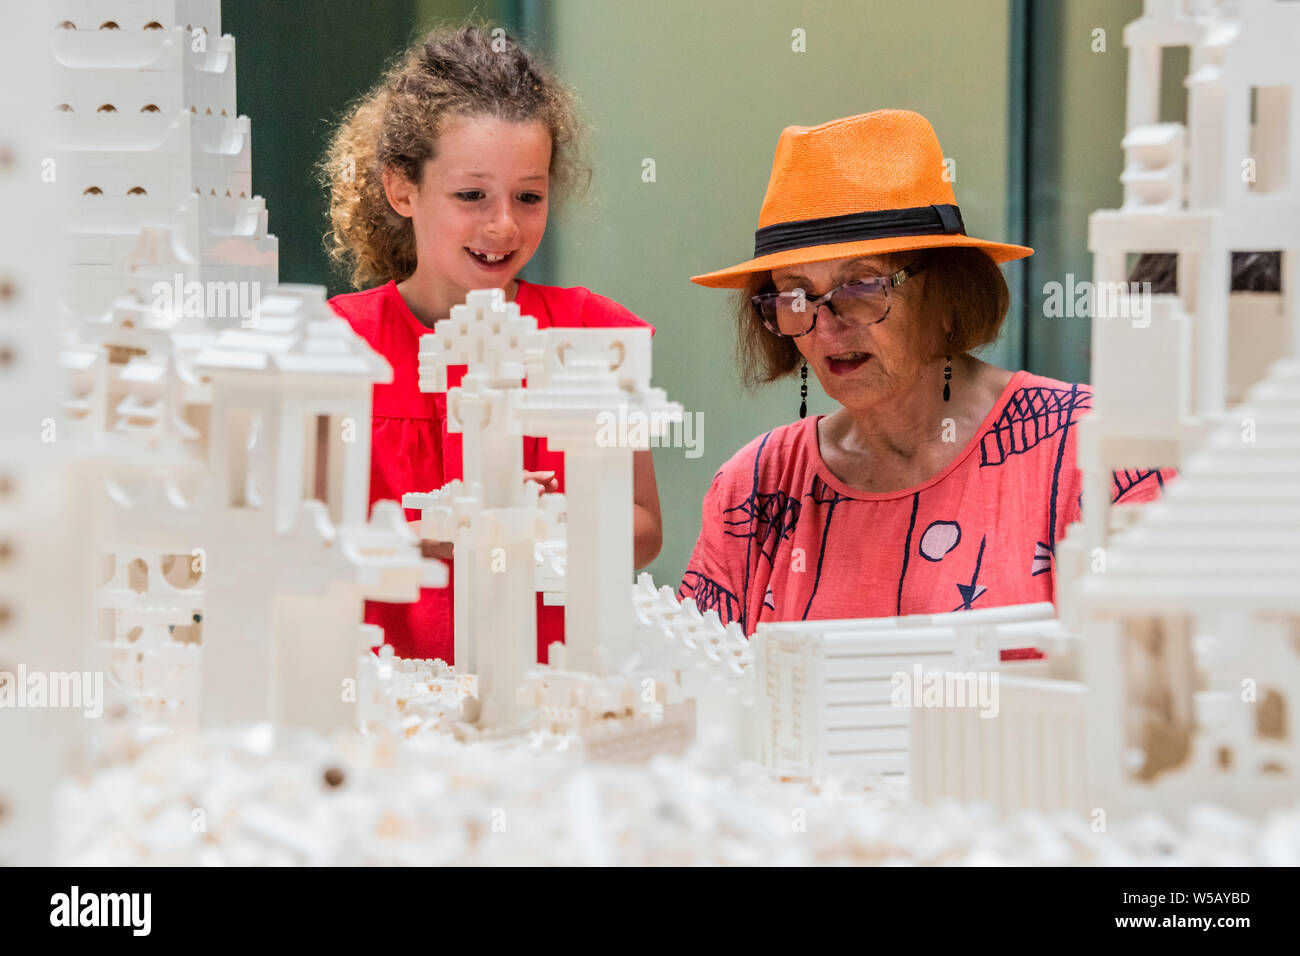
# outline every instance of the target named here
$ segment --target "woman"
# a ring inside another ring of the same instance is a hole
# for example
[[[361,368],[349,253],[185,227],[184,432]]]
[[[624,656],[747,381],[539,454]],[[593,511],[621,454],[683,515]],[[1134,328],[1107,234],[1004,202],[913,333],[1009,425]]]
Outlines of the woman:
[[[1081,474],[1075,467],[1077,422],[1089,407],[1089,387],[998,368],[970,354],[996,340],[1010,301],[998,263],[1033,254],[1031,249],[966,236],[937,137],[926,119],[911,111],[885,110],[782,132],[756,235],[755,259],[692,279],[703,286],[738,289],[739,351],[747,383],[769,382],[799,371],[802,378],[800,420],[761,435],[722,465],[704,500],[703,527],[678,594],[753,632],[758,622],[902,615],[1055,600],[1053,547],[1080,513]],[[1171,472],[1117,472],[1114,501],[1154,499]],[[828,416],[805,417],[808,368],[839,407]]]

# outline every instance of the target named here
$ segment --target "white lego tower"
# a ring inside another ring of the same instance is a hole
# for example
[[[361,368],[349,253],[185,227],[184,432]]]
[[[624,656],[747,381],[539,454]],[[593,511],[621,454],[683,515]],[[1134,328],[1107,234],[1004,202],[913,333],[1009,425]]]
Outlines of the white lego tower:
[[[1300,6],[1274,0],[1184,4],[1148,0],[1142,17],[1125,29],[1130,55],[1125,209],[1093,214],[1090,231],[1098,278],[1115,278],[1127,251],[1177,251],[1178,296],[1158,297],[1150,329],[1110,319],[1094,321],[1095,411],[1081,424],[1080,445],[1085,473],[1085,547],[1106,547],[1106,573],[1082,571],[1068,591],[1072,605],[1082,611],[1082,666],[1094,716],[1087,724],[1092,801],[1129,808],[1156,802],[1175,810],[1206,798],[1258,812],[1300,793],[1300,744],[1290,723],[1300,689],[1297,596],[1300,592],[1300,459],[1297,376],[1300,318],[1300,154],[1294,143],[1300,128]],[[1229,292],[1231,252],[1281,251],[1282,353],[1261,356]],[[1181,464],[1180,476],[1128,531],[1109,536],[1109,468]],[[1189,44],[1188,124],[1155,125],[1161,47]],[[1247,383],[1274,359],[1280,359],[1231,412],[1226,411],[1229,382]]]
[[[405,506],[423,508],[422,534],[428,539],[454,542],[456,571],[454,580],[455,656],[457,671],[475,676],[483,726],[509,726],[517,720],[515,690],[534,658],[536,643],[534,543],[541,535],[543,515],[538,502],[538,486],[523,481],[523,445],[519,422],[509,414],[508,395],[522,388],[528,349],[540,347],[535,318],[525,316],[497,290],[472,292],[466,304],[453,307],[449,318],[436,324],[436,335],[421,337],[420,384],[424,391],[446,391],[449,365],[469,366],[460,386],[448,392],[448,429],[463,434],[463,481],[455,481],[429,495],[407,494]]]
[[[650,329],[553,329],[543,332],[541,362],[530,374],[529,388],[512,397],[524,434],[546,436],[548,447],[565,455],[567,553],[566,557],[565,654],[569,668],[597,672],[628,665],[636,656],[639,648],[631,641],[633,618],[627,590],[633,579],[634,508],[633,499],[633,453],[645,449],[674,422],[681,422],[682,407],[651,386]],[[617,422],[637,422],[645,427],[618,427]]]
[[[320,287],[277,285],[278,259],[263,200],[252,195],[250,121],[236,114],[234,39],[221,34],[218,0],[139,0],[125,5],[89,0],[51,0],[50,29],[58,85],[52,108],[59,148],[57,187],[65,204],[62,362],[68,373],[67,421],[108,457],[107,502],[93,541],[110,556],[107,582],[98,595],[113,672],[140,710],[174,723],[216,725],[269,720],[327,730],[352,724],[358,647],[373,637],[361,624],[362,600],[414,601],[420,587],[445,583],[445,568],[419,558],[417,541],[395,504],[379,505],[367,520],[371,389],[392,371],[327,305]]]
[[[537,329],[535,319],[521,315],[517,304],[505,302],[500,290],[478,290],[421,340],[421,389],[446,390],[448,366],[468,365],[461,385],[448,391],[448,430],[463,432],[464,478],[432,492],[404,495],[404,506],[422,509],[424,537],[455,542],[455,647],[457,671],[476,675],[481,727],[493,729],[517,725],[523,716],[517,694],[525,673],[535,665],[535,546],[560,529],[547,517],[562,509],[566,548],[566,666],[576,671],[601,673],[632,656],[633,615],[627,592],[632,579],[633,503],[632,454],[681,417],[681,407],[650,386],[649,329]],[[537,486],[523,483],[523,435],[546,436],[550,448],[564,452],[568,496],[538,496]],[[630,440],[601,443],[601,414],[618,415],[642,416],[648,426]],[[575,594],[574,581],[582,581],[582,594]]]
[[[1268,317],[1229,296],[1231,252],[1281,250],[1283,291],[1300,286],[1300,150],[1293,145],[1300,132],[1300,90],[1296,90],[1295,50],[1300,38],[1295,5],[1275,0],[1147,0],[1142,17],[1125,27],[1129,57],[1123,208],[1097,211],[1090,218],[1089,247],[1094,253],[1094,288],[1121,291],[1119,295],[1096,295],[1101,308],[1092,326],[1093,408],[1080,425],[1079,454],[1086,475],[1083,543],[1087,550],[1105,546],[1109,537],[1111,470],[1178,467],[1227,411],[1230,380],[1238,391],[1254,379],[1231,375],[1230,368],[1250,369],[1256,378],[1278,354],[1258,354],[1278,337],[1267,327]],[[1158,123],[1162,48],[1189,46],[1188,123]],[[1177,253],[1177,294],[1142,299],[1127,292],[1128,256],[1147,252]],[[1286,295],[1276,321],[1285,325],[1283,354],[1295,354],[1300,342],[1300,296]]]
[[[53,324],[60,278],[57,264],[50,256],[59,229],[51,136],[54,115],[32,89],[51,86],[54,73],[46,45],[50,25],[40,4],[8,10],[0,43],[0,115],[0,202],[9,225],[0,237],[0,768],[0,865],[49,865],[55,840],[53,789],[59,778],[78,769],[94,713],[55,692],[61,687],[94,692],[95,678],[88,665],[93,565],[84,539],[91,512],[91,463],[71,430],[58,420],[60,398],[55,377],[58,332]],[[43,700],[35,695],[36,684],[45,684]]]
[[[1093,214],[1090,233],[1098,280],[1122,282],[1127,252],[1178,252],[1178,295],[1154,296],[1150,314],[1100,315],[1093,322],[1094,409],[1079,425],[1085,516],[1061,544],[1058,596],[1069,637],[1050,658],[1047,679],[1003,679],[999,720],[922,709],[913,713],[913,793],[924,802],[953,798],[988,801],[1003,809],[1075,810],[1097,821],[1152,809],[1176,817],[1205,802],[1260,816],[1300,797],[1300,739],[1294,720],[1300,697],[1300,361],[1300,152],[1292,145],[1300,123],[1300,4],[1267,0],[1225,3],[1148,0],[1143,16],[1125,30],[1130,56],[1125,208]],[[1286,322],[1285,346],[1261,378],[1258,349],[1228,349],[1231,325],[1259,315],[1233,309],[1228,284],[1231,251],[1282,251],[1280,315]],[[1152,504],[1123,509],[1129,520],[1114,528],[1108,514],[1113,469],[1177,464],[1180,474]],[[1189,124],[1154,125],[1161,46],[1190,44]],[[1243,403],[1226,410],[1226,382],[1249,384]],[[942,758],[957,746],[964,752],[960,762]]]
[[[47,7],[54,19],[53,54],[58,64],[56,120],[62,145],[59,175],[66,185],[62,195],[75,211],[73,228],[63,245],[67,274],[63,289],[64,304],[74,316],[104,323],[119,296],[152,305],[154,281],[176,282],[259,283],[264,290],[277,283],[277,240],[268,234],[265,202],[252,194],[250,120],[235,114],[235,42],[221,33],[219,0],[135,0],[129,3],[106,3],[101,0],[49,0]],[[155,315],[153,309],[136,314],[134,328],[183,326],[201,330],[214,323],[238,324],[237,317],[185,313],[182,302],[176,302],[177,315]]]

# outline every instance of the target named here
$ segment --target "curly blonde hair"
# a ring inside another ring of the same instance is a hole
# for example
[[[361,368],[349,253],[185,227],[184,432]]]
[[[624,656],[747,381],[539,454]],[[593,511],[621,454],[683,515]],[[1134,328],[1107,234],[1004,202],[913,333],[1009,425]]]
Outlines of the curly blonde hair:
[[[427,161],[435,157],[438,137],[449,118],[488,116],[516,122],[541,121],[553,140],[549,172],[553,191],[561,195],[588,184],[592,173],[582,160],[581,131],[574,94],[502,30],[476,25],[436,28],[409,48],[371,91],[352,105],[333,135],[320,169],[321,180],[330,190],[330,228],[324,240],[331,259],[347,271],[354,286],[359,289],[409,277],[417,266],[413,221],[398,214],[387,201],[382,180],[383,169],[392,167],[418,185]]]

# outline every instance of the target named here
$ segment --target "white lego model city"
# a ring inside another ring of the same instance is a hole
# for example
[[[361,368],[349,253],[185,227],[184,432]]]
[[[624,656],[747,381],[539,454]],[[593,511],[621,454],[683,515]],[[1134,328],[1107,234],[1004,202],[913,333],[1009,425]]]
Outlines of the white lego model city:
[[[108,676],[111,714],[96,722],[71,709],[14,707],[0,715],[0,766],[27,768],[0,783],[0,858],[13,862],[203,863],[710,862],[1300,862],[1300,836],[1300,359],[1300,154],[1284,133],[1300,129],[1300,6],[1272,0],[1152,0],[1125,32],[1129,64],[1124,207],[1090,219],[1096,281],[1124,289],[1130,252],[1177,252],[1179,291],[1093,321],[1093,411],[1078,422],[1087,516],[1054,547],[1059,602],[897,618],[761,624],[751,636],[632,570],[632,456],[683,414],[652,382],[648,329],[544,329],[495,291],[475,292],[421,341],[420,388],[444,391],[448,366],[468,366],[448,398],[450,427],[464,434],[464,479],[367,510],[371,391],[392,369],[327,308],[322,288],[278,283],[277,245],[251,184],[250,119],[236,115],[234,38],[221,35],[219,0],[54,0],[8,13],[0,97],[18,122],[0,145],[0,195],[23,231],[5,230],[0,308],[12,322],[0,352],[1,671]],[[378,628],[361,624],[363,600],[406,601],[449,580],[443,563],[423,557],[401,507],[421,509],[423,538],[455,542],[455,663],[395,659]],[[1283,295],[1230,295],[1225,266],[1233,250],[1281,250]],[[1188,123],[1156,123],[1161,48],[1189,46]],[[1113,473],[1158,466],[1180,469],[1159,503],[1108,509]],[[565,452],[567,496],[518,482],[524,434]],[[536,664],[535,592],[565,607],[566,642]],[[979,697],[993,683],[997,707],[926,706],[922,689],[942,681]],[[620,442],[602,441],[596,421],[631,411],[649,427]],[[1043,660],[1000,661],[1001,648],[1040,648]],[[897,706],[898,673],[915,674],[911,706]]]

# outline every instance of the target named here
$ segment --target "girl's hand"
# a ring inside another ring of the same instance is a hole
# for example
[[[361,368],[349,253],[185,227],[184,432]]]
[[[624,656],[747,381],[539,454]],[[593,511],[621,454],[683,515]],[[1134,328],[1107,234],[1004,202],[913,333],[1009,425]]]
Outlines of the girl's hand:
[[[451,559],[453,555],[453,544],[449,542],[439,542],[421,538],[421,553],[423,558]],[[417,535],[421,535],[421,519],[407,521],[409,526]]]
[[[524,471],[524,481],[534,481],[541,485],[544,492],[549,493],[553,493],[558,491],[558,480],[554,471],[542,471],[536,472]]]
[[[434,558],[448,560],[453,557],[453,544],[449,542],[440,542],[421,538],[421,555],[426,558]],[[541,485],[544,492],[558,492],[558,480],[554,471],[543,471],[535,472],[525,471],[523,480],[536,482]],[[417,535],[421,535],[421,519],[408,521],[409,526]]]

